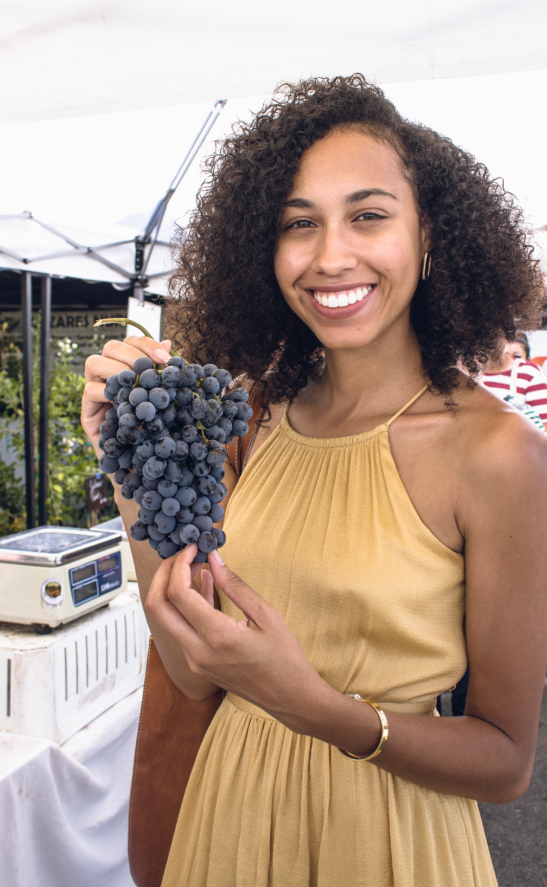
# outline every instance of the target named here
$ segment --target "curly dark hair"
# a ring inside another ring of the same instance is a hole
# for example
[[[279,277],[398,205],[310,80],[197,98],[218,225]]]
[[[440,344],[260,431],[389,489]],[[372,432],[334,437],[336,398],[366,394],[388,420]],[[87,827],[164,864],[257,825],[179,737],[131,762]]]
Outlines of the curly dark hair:
[[[274,274],[274,254],[281,211],[304,151],[334,128],[360,128],[396,149],[414,193],[419,213],[432,241],[432,270],[429,280],[419,282],[411,304],[411,320],[421,348],[424,375],[438,392],[448,394],[456,383],[458,361],[473,375],[498,347],[501,338],[513,339],[518,330],[537,327],[544,298],[543,279],[527,238],[522,212],[513,199],[476,159],[433,130],[402,118],[381,90],[357,74],[347,77],[309,79],[296,85],[284,84],[249,124],[239,123],[206,164],[207,177],[198,194],[197,208],[175,247],[176,268],[170,281],[172,299],[167,301],[167,328],[179,350],[201,362],[213,361],[263,382],[262,403],[277,403],[293,397],[311,380],[322,354],[320,341],[286,304]]]

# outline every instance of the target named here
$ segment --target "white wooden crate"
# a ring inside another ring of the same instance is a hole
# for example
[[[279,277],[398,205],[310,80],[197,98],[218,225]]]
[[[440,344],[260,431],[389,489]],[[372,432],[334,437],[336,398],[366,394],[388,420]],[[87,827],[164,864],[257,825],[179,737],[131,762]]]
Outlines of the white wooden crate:
[[[116,702],[143,684],[149,636],[136,586],[133,582],[129,591],[120,594],[106,607],[59,628],[51,634],[38,636],[26,626],[0,624],[0,730],[63,742]]]

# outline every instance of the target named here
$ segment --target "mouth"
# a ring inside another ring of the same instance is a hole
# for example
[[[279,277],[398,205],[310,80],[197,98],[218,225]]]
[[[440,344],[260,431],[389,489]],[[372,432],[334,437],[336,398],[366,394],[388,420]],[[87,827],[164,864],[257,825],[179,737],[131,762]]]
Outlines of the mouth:
[[[371,284],[346,290],[334,292],[327,292],[320,290],[311,290],[309,291],[317,304],[326,307],[333,309],[343,308],[357,304],[363,301],[371,292],[376,284]]]

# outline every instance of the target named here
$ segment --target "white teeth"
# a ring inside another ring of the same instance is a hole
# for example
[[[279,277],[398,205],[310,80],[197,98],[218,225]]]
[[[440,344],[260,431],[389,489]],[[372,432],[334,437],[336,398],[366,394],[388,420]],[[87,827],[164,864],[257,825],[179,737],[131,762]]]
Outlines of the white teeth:
[[[365,287],[343,292],[336,294],[332,293],[327,295],[314,292],[314,299],[320,304],[326,307],[334,308],[343,307],[354,304],[361,301],[367,295],[371,292],[373,286],[371,285]]]

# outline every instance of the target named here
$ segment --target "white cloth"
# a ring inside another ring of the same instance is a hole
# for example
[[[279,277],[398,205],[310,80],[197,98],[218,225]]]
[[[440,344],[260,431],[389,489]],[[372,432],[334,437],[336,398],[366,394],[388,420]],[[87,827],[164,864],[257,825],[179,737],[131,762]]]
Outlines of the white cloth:
[[[127,830],[130,783],[142,693],[142,688],[121,700],[60,746],[46,740],[0,732],[0,886],[5,887],[133,887],[127,856]]]

